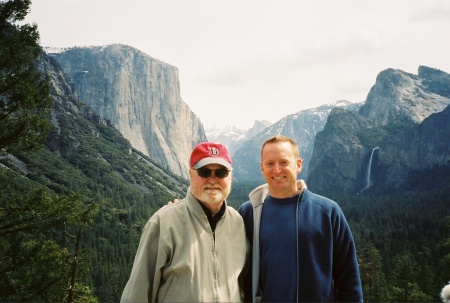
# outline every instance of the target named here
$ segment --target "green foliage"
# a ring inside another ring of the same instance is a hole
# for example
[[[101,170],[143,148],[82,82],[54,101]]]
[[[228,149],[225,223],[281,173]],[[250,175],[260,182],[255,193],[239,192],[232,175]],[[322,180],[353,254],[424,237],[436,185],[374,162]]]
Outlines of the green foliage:
[[[413,302],[438,301],[437,292],[448,279],[449,273],[444,260],[449,251],[442,245],[449,236],[445,228],[446,220],[443,214],[448,213],[448,205],[450,205],[450,189],[443,187],[432,190],[407,193],[397,193],[373,196],[360,196],[342,195],[331,197],[339,203],[344,212],[351,227],[356,242],[361,271],[365,301],[372,302]]]
[[[64,296],[59,287],[59,283],[63,277],[61,268],[64,264],[64,258],[65,252],[59,248],[57,244],[52,241],[40,239],[33,239],[25,235],[21,235],[16,237],[0,238],[2,256],[0,266],[2,273],[0,277],[0,295],[1,301],[8,302],[60,301]]]
[[[374,148],[381,145],[386,138],[395,138],[396,136],[400,137],[399,135],[406,130],[410,129],[414,125],[410,122],[402,120],[392,120],[389,124],[379,127],[375,127],[371,125],[369,127],[360,129],[356,133],[356,135],[359,139],[362,145],[370,148]]]
[[[42,234],[48,232],[50,228],[62,227],[66,224],[88,224],[92,219],[93,215],[97,210],[95,204],[91,204],[85,210],[80,201],[80,195],[72,193],[66,196],[61,196],[51,197],[44,190],[39,190],[27,196],[8,190],[4,190],[2,194],[0,213],[0,236],[5,236],[22,232]]]
[[[446,217],[445,228],[445,235],[442,240],[441,242],[441,246],[443,251],[444,256],[443,257],[440,264],[443,269],[443,276],[450,277],[450,215]]]
[[[376,127],[371,127],[362,130],[358,130],[356,134],[360,141],[363,146],[368,146],[366,147],[373,148],[379,146],[381,142],[382,142],[386,135],[386,133],[383,129]]]
[[[383,129],[392,134],[399,134],[403,132],[405,130],[409,129],[414,125],[412,122],[400,119],[396,119],[392,121],[383,127]]]
[[[74,289],[75,289],[75,293],[73,302],[92,303],[96,303],[99,301],[98,300],[94,295],[90,287],[77,283],[76,282]]]
[[[66,261],[69,253],[70,241],[66,240],[65,233],[75,227],[85,226],[91,222],[98,209],[95,204],[88,205],[83,204],[78,194],[69,194],[65,196],[50,195],[48,191],[38,190],[28,195],[20,194],[10,187],[2,192],[0,203],[0,259],[0,302],[22,302],[39,301],[52,302],[61,301],[65,296],[65,292],[62,287],[62,283],[68,276],[69,267]]]
[[[35,62],[42,50],[38,44],[39,36],[36,25],[16,25],[16,21],[21,21],[26,16],[31,2],[27,0],[0,1],[0,148],[10,152],[21,150],[29,150],[38,147],[45,139],[51,125],[47,119],[52,101],[50,97],[50,88],[49,81],[36,69]]]
[[[418,284],[418,280],[422,278],[417,270],[418,264],[413,255],[409,252],[406,252],[397,254],[393,261],[393,268],[392,277],[393,285],[392,290],[394,302],[429,302],[433,301],[432,295],[425,294]]]
[[[358,260],[360,267],[360,272],[362,284],[364,285],[364,300],[367,302],[389,302],[390,300],[387,282],[382,267],[382,261],[380,252],[371,241],[361,246],[359,251]]]

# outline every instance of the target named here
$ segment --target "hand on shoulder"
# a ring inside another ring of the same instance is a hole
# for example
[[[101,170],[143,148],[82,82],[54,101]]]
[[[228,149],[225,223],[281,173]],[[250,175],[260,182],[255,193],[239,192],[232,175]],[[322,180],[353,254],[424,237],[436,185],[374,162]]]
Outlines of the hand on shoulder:
[[[172,205],[170,204],[176,203],[182,200],[176,199],[172,200],[174,201],[168,201],[168,203],[162,207],[165,207],[167,205]]]

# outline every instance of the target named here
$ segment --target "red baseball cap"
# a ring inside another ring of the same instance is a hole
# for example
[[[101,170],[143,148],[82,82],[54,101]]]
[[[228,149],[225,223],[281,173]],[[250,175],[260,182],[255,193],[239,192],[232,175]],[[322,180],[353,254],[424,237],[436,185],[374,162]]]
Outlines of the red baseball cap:
[[[197,169],[208,164],[218,164],[222,165],[231,170],[232,168],[232,162],[229,153],[224,145],[219,143],[206,142],[202,142],[195,147],[191,154],[190,161],[190,166]]]

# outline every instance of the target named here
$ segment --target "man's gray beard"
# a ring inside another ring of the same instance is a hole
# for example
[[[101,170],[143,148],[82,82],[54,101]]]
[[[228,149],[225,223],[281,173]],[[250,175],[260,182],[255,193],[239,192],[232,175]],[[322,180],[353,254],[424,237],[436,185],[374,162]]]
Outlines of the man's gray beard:
[[[223,191],[219,190],[218,189],[217,194],[214,195],[208,194],[208,190],[204,190],[203,192],[202,190],[201,201],[202,201],[206,203],[213,204],[218,204],[225,200],[224,198]]]
[[[218,190],[216,195],[210,195],[206,192],[209,191],[204,189],[202,190],[201,199],[202,197],[201,201],[212,204],[218,204],[225,200],[230,192],[231,192],[231,185],[230,185],[228,193],[225,193],[223,189],[224,188],[219,187],[215,188]]]

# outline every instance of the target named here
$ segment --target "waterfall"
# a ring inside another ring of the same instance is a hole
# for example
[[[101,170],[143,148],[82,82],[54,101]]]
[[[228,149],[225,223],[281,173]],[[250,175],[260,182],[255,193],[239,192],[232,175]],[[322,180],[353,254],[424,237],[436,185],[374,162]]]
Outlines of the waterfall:
[[[363,191],[367,189],[371,186],[371,170],[373,157],[375,150],[376,150],[380,147],[375,147],[374,149],[373,147],[369,160],[366,175],[366,184],[364,188],[361,190]]]

